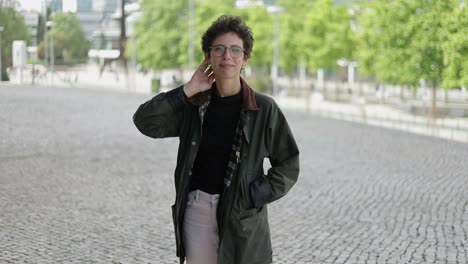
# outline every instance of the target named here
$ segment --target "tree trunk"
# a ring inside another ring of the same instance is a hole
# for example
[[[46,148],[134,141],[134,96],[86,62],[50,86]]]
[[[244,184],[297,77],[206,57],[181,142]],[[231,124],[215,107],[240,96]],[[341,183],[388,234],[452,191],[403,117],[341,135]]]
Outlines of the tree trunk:
[[[431,105],[429,109],[429,117],[433,122],[437,117],[436,98],[436,89],[437,85],[434,83],[433,82],[432,88]]]
[[[385,93],[386,95],[386,86],[387,85],[383,84],[381,86],[381,104],[385,104],[386,102]]]
[[[363,84],[361,80],[358,80],[358,86],[359,92],[358,92],[360,97],[364,96],[363,91]]]
[[[125,4],[125,0],[121,0],[120,3],[121,18],[120,23],[120,32],[119,47],[120,51],[119,58],[121,60],[124,67],[125,75],[127,79],[128,77],[128,69],[127,60],[125,56],[125,50],[127,38],[126,35],[126,27],[125,23],[126,19],[125,8],[124,10]]]
[[[335,101],[339,101],[340,85],[340,81],[338,80],[336,81],[335,82]]]
[[[325,80],[324,75],[324,69],[318,69],[317,72],[317,90],[322,90],[323,98],[326,99],[327,97],[327,89]]]
[[[404,90],[405,86],[401,85],[400,86],[400,100],[403,101],[404,101]]]
[[[99,76],[101,77],[104,70],[106,66],[110,67],[112,61],[121,61],[124,68],[124,72],[126,80],[127,80],[127,86],[129,86],[128,77],[128,66],[127,59],[125,56],[125,50],[127,37],[126,36],[126,27],[125,23],[126,19],[125,8],[124,10],[125,4],[125,0],[120,0],[120,10],[121,14],[120,23],[120,27],[119,48],[119,55],[117,58],[113,59],[104,59],[103,63],[101,64],[100,69]]]

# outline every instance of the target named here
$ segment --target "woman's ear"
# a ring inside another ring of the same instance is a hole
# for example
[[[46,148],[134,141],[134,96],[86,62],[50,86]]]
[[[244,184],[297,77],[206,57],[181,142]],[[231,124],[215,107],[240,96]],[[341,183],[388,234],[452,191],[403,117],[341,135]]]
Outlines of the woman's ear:
[[[210,53],[205,53],[205,59],[210,59]]]

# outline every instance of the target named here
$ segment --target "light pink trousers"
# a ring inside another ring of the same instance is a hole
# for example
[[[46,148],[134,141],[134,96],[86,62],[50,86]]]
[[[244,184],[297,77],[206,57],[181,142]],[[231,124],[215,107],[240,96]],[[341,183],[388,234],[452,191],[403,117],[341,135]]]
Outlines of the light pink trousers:
[[[196,190],[189,193],[188,200],[183,225],[183,235],[187,264],[216,264],[217,260],[219,243],[217,219],[216,216],[216,210],[219,198],[219,194],[212,195],[199,190]]]

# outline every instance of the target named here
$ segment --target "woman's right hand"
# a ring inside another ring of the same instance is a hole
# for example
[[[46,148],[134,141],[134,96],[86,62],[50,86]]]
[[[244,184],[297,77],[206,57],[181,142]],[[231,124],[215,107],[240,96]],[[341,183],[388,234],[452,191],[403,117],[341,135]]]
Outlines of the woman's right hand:
[[[209,63],[209,59],[205,57],[205,59],[199,66],[193,75],[190,81],[184,85],[183,89],[188,98],[189,98],[198,93],[203,92],[211,88],[214,80],[214,76],[213,71]]]

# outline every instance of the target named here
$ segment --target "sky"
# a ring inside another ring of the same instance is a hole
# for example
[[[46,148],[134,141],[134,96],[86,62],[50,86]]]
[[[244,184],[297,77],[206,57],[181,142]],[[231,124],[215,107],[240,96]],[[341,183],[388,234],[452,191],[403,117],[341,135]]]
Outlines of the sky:
[[[40,11],[41,9],[41,5],[43,4],[43,0],[17,0],[20,4],[23,9],[30,10],[35,10]]]
[[[23,9],[30,10],[35,10],[40,11],[43,9],[41,8],[44,2],[44,0],[17,0],[20,4]],[[63,3],[64,12],[65,11],[73,11],[73,9],[76,9],[76,2],[72,0],[64,0]]]

